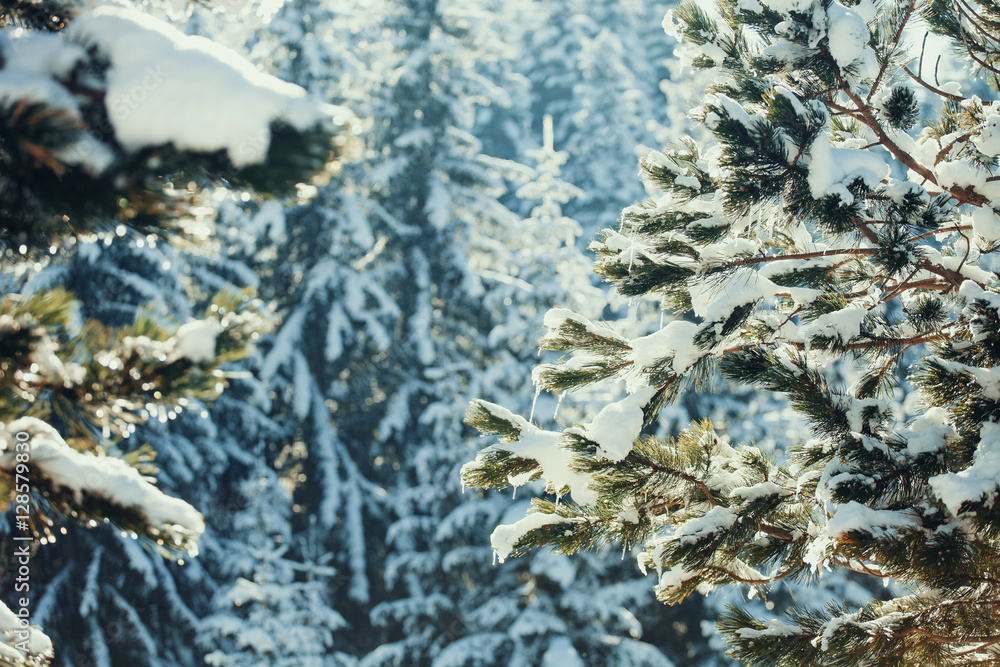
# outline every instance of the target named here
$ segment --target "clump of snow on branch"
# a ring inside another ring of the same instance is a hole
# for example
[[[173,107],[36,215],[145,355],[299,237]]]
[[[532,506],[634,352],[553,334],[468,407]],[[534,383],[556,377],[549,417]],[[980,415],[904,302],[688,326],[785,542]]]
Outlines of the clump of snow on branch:
[[[499,443],[481,450],[474,462],[466,464],[465,468],[475,467],[490,453],[496,451],[505,451],[514,456],[535,462],[538,468],[525,473],[522,478],[512,478],[508,481],[515,487],[525,484],[540,475],[553,489],[558,496],[564,487],[568,487],[574,501],[583,504],[596,502],[596,492],[589,487],[589,475],[572,470],[572,452],[561,444],[563,433],[543,430],[523,418],[500,406],[484,401],[476,403],[498,417],[515,424],[520,431],[520,438],[514,443]]]
[[[53,650],[51,639],[36,626],[21,626],[21,619],[4,604],[0,601],[0,634],[4,638],[0,643],[0,660],[3,664],[18,665],[48,664],[43,658],[52,658]]]
[[[109,59],[106,106],[118,140],[128,149],[170,143],[181,149],[209,152],[224,150],[235,167],[264,162],[270,143],[270,124],[281,120],[301,131],[326,123],[343,124],[350,118],[345,110],[315,101],[300,87],[262,73],[237,54],[203,37],[185,35],[165,22],[125,7],[100,7],[76,17],[66,32],[68,38],[93,49]]]
[[[512,524],[497,526],[491,536],[491,545],[500,563],[504,562],[521,539],[531,531],[547,526],[573,521],[556,515],[541,513],[532,513]]]
[[[53,427],[35,418],[23,417],[7,424],[2,432],[4,449],[0,457],[0,468],[10,471],[15,467],[15,440],[18,433],[26,433],[30,444],[30,470],[55,488],[71,492],[79,504],[86,497],[97,497],[122,508],[136,511],[166,540],[173,540],[176,545],[188,540],[193,544],[204,531],[205,525],[202,515],[190,505],[182,500],[168,496],[121,459],[78,451],[69,446]]]

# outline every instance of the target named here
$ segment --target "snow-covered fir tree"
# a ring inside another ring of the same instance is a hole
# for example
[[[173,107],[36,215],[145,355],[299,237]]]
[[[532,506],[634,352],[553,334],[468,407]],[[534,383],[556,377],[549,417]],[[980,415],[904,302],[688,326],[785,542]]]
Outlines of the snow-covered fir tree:
[[[345,639],[344,651],[354,642],[366,645],[370,637],[364,630],[372,587],[370,559],[384,538],[384,493],[372,481],[378,452],[371,439],[382,417],[377,408],[381,377],[375,362],[385,356],[393,344],[398,308],[383,284],[389,283],[379,262],[371,263],[386,242],[364,227],[366,195],[354,189],[349,180],[358,169],[351,167],[343,180],[323,190],[311,204],[284,211],[274,209],[272,221],[285,231],[263,263],[261,293],[273,299],[283,322],[266,346],[261,372],[271,395],[269,413],[286,435],[285,451],[271,452],[269,460],[281,455],[295,482],[295,501],[301,508],[295,523],[297,537],[303,530],[318,531],[323,551],[333,554],[331,564],[340,574],[327,590],[330,607],[351,618],[353,630]]]
[[[472,530],[478,521],[504,511],[512,501],[498,498],[479,501],[461,496],[456,471],[469,446],[455,418],[465,409],[464,399],[471,394],[511,395],[532,360],[522,345],[543,310],[554,303],[573,300],[567,284],[590,285],[572,248],[578,225],[560,215],[560,199],[569,200],[575,192],[556,180],[560,156],[545,148],[543,177],[551,188],[534,218],[520,222],[494,204],[482,178],[456,177],[462,170],[487,174],[471,150],[453,141],[470,106],[460,93],[479,82],[466,83],[471,59],[463,54],[472,44],[462,41],[461,18],[477,9],[443,3],[412,3],[399,30],[405,30],[404,63],[395,92],[396,114],[387,130],[397,137],[396,173],[387,186],[386,207],[402,211],[398,216],[421,224],[418,250],[427,260],[426,298],[427,307],[409,297],[403,312],[431,315],[429,336],[416,339],[404,367],[426,398],[426,409],[405,406],[409,414],[387,443],[400,453],[402,475],[393,482],[399,517],[389,531],[388,581],[393,599],[374,607],[372,615],[382,643],[362,664],[536,664],[551,650],[550,659],[573,646],[600,646],[609,654],[645,651],[653,661],[660,654],[646,645],[601,643],[606,635],[624,634],[620,598],[609,596],[606,605],[593,606],[560,591],[567,578],[550,593],[527,591],[516,572],[508,571],[494,582],[485,562],[474,559],[488,550],[483,537]],[[413,137],[423,142],[419,153],[405,152]],[[483,214],[466,218],[471,207],[489,206]],[[431,59],[434,53],[449,53],[449,59]],[[465,249],[451,240],[469,238]],[[531,575],[541,583],[545,575]]]
[[[631,393],[585,424],[548,432],[493,404],[477,403],[471,420],[483,431],[502,437],[463,470],[469,484],[494,488],[540,477],[557,499],[535,498],[534,512],[494,532],[494,547],[502,558],[545,544],[568,553],[607,542],[646,546],[639,562],[658,573],[657,595],[669,603],[717,586],[741,586],[764,593],[782,581],[810,582],[830,568],[903,583],[902,594],[863,605],[797,606],[783,620],[761,618],[736,605],[718,620],[734,658],[751,665],[913,664],[990,664],[998,658],[992,570],[996,555],[994,498],[1000,489],[994,459],[997,402],[992,370],[998,322],[994,253],[1000,228],[993,206],[997,145],[993,96],[964,96],[961,82],[941,81],[918,46],[929,31],[948,40],[977,76],[996,86],[996,9],[990,4],[763,2],[681,5],[668,25],[686,42],[689,62],[719,75],[693,112],[712,138],[648,154],[643,170],[661,192],[654,200],[627,210],[620,230],[607,230],[596,244],[599,269],[624,296],[658,293],[681,315],[650,335],[629,338],[568,310],[550,313],[544,347],[571,354],[565,363],[542,366],[535,374],[543,387],[560,390],[616,378],[627,380]],[[715,368],[732,383],[786,395],[810,428],[779,460],[755,445],[731,442],[708,421],[691,424],[679,437],[663,440],[642,433],[661,408],[707,380]],[[823,368],[836,359],[857,364],[851,385],[832,383]],[[940,98],[934,119],[921,121],[918,87]],[[906,374],[917,391],[900,404],[899,363],[911,358]]]
[[[583,564],[574,564],[562,556],[541,553],[518,566],[497,568],[489,558],[490,547],[481,526],[524,510],[524,503],[508,496],[463,494],[457,483],[457,468],[469,448],[461,433],[456,433],[452,452],[442,451],[440,438],[433,449],[415,450],[413,466],[414,485],[407,492],[420,499],[436,499],[438,505],[400,520],[392,529],[391,573],[408,581],[408,597],[376,607],[374,617],[400,636],[379,648],[361,664],[506,665],[540,664],[671,665],[655,646],[635,640],[643,635],[643,606],[652,602],[647,583],[637,580],[631,563],[613,570],[607,557],[595,557]],[[555,303],[577,303],[598,315],[602,308],[601,292],[589,286],[585,260],[574,247],[580,225],[562,215],[561,206],[580,192],[559,178],[559,170],[568,155],[553,150],[550,124],[542,147],[528,154],[537,164],[536,180],[517,194],[537,201],[532,216],[514,227],[493,231],[505,244],[477,256],[484,275],[495,277],[501,269],[510,277],[487,287],[486,303],[504,315],[490,331],[484,371],[472,376],[473,384],[456,394],[461,397],[475,391],[527,404],[525,395],[515,399],[525,370],[534,363],[530,342],[546,309]],[[554,411],[555,402],[543,400],[533,407],[540,413]],[[662,615],[656,621],[671,622]]]
[[[332,652],[334,631],[344,626],[346,621],[328,607],[326,591],[336,570],[315,562],[287,559],[286,555],[294,547],[291,529],[292,497],[277,475],[266,465],[264,452],[260,450],[252,477],[244,481],[240,490],[247,506],[233,516],[233,532],[239,539],[224,542],[228,573],[236,578],[234,582],[216,593],[220,611],[208,617],[201,625],[201,640],[210,646],[222,645],[205,656],[205,662],[216,667],[272,666],[309,667],[350,664],[354,661]]]
[[[662,16],[669,4],[613,1],[596,3],[573,0],[551,0],[524,17],[537,21],[526,29],[519,69],[529,81],[530,123],[535,144],[540,140],[542,118],[547,114],[554,118],[556,143],[570,154],[563,176],[585,193],[569,205],[566,213],[583,224],[587,239],[616,217],[622,208],[645,196],[642,188],[631,173],[638,151],[656,142],[654,130],[666,107],[659,93],[660,72],[657,53],[663,54],[664,40],[646,42],[646,25]],[[631,48],[638,42],[650,48]]]

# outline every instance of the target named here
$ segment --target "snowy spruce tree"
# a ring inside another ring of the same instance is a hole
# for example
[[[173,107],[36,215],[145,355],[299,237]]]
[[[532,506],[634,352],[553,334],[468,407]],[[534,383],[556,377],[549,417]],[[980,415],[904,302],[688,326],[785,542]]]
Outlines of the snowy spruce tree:
[[[326,604],[326,591],[335,570],[312,561],[286,558],[295,545],[291,532],[291,495],[274,471],[267,465],[261,450],[251,477],[244,481],[240,490],[247,506],[233,517],[233,532],[241,539],[224,542],[228,557],[225,563],[230,574],[235,575],[234,583],[220,588],[216,595],[220,611],[206,618],[201,625],[201,639],[209,646],[223,645],[205,656],[205,663],[217,667],[286,666],[303,667],[354,664],[349,658],[332,653],[334,631],[345,625],[346,621]]]
[[[346,112],[309,99],[302,90],[257,72],[246,62],[206,40],[189,38],[164,23],[126,7],[78,7],[50,2],[17,2],[3,8],[0,38],[0,123],[3,127],[0,246],[2,257],[0,316],[0,420],[4,447],[0,469],[16,527],[4,531],[4,550],[12,554],[19,536],[34,537],[46,552],[37,565],[47,572],[57,535],[76,543],[63,521],[91,526],[108,524],[162,556],[195,555],[205,519],[191,504],[164,494],[153,483],[153,449],[130,442],[145,421],[168,422],[188,406],[216,398],[227,381],[219,367],[244,355],[266,324],[247,295],[226,291],[204,297],[202,310],[185,312],[176,301],[125,313],[101,308],[100,285],[80,280],[81,295],[59,286],[73,271],[60,268],[67,257],[94,258],[96,249],[117,245],[149,249],[169,238],[189,237],[205,226],[211,207],[203,186],[218,178],[278,194],[289,191],[336,158]],[[95,605],[111,598],[135,644],[151,643],[120,592],[129,585],[117,580],[118,589],[98,587],[100,549],[72,584],[79,587],[75,637],[103,634],[108,628],[88,628]],[[1,647],[2,659],[12,664],[43,664],[52,656],[47,640],[36,629],[27,644]],[[32,580],[33,596],[11,595],[21,608],[50,618],[56,598],[39,596],[42,581]],[[139,270],[112,302],[125,303],[155,287],[155,273]],[[108,664],[129,659],[92,643],[89,656],[74,658],[74,664]],[[77,570],[65,564],[46,592],[65,586]],[[4,641],[15,644],[16,634],[3,608]],[[147,563],[146,582],[159,561],[136,555],[130,564]],[[139,264],[151,255],[137,251]],[[5,583],[13,590],[13,569]]]
[[[281,320],[273,335],[262,341],[261,375],[268,399],[267,413],[284,435],[263,453],[291,483],[295,511],[288,516],[291,532],[283,559],[299,563],[301,577],[309,561],[328,555],[323,565],[336,573],[325,578],[316,600],[301,602],[306,611],[320,604],[324,614],[340,614],[347,622],[331,628],[330,653],[365,654],[375,641],[368,620],[372,599],[382,595],[374,555],[382,549],[387,522],[385,493],[374,472],[381,462],[376,432],[385,415],[385,397],[394,391],[383,372],[397,335],[399,308],[388,288],[398,282],[399,267],[385,260],[384,251],[396,242],[401,226],[384,218],[382,206],[372,191],[371,166],[381,160],[380,149],[368,144],[358,159],[344,166],[342,175],[320,188],[310,201],[285,208],[271,201],[255,210],[229,210],[226,214],[246,219],[235,226],[243,232],[245,247],[231,246],[231,253],[246,258],[260,275],[260,296],[272,304]],[[361,119],[386,116],[376,92],[385,72],[370,51],[381,52],[382,44],[359,45],[364,36],[380,30],[381,13],[376,3],[341,3],[335,11],[325,3],[302,1],[285,3],[270,24],[255,36],[252,52],[261,54],[269,67],[323,97],[350,104]],[[257,537],[251,525],[242,539],[238,530],[227,535],[232,543]]]
[[[662,667],[673,665],[660,649],[674,650],[681,657],[688,652],[672,633],[655,633],[655,624],[671,624],[679,618],[656,608],[647,584],[615,549],[574,562],[562,555],[539,551],[518,562],[499,566],[490,557],[491,546],[481,526],[524,513],[527,501],[515,495],[493,492],[481,495],[456,488],[458,457],[469,449],[465,443],[437,469],[428,464],[421,477],[447,490],[444,516],[431,524],[433,539],[410,547],[433,569],[442,570],[434,589],[453,605],[445,618],[450,623],[432,626],[446,641],[438,639],[443,649],[430,663],[439,667],[465,665],[606,665]],[[581,194],[578,189],[560,179],[560,170],[569,154],[554,150],[551,121],[543,124],[543,146],[526,155],[535,166],[535,178],[517,192],[518,197],[536,204],[528,218],[496,237],[503,240],[504,251],[493,256],[493,271],[503,268],[514,278],[491,286],[485,302],[503,316],[492,330],[489,369],[472,388],[504,402],[515,401],[549,418],[561,405],[545,395],[533,400],[523,394],[523,372],[536,362],[530,344],[545,311],[554,304],[573,305],[596,317],[605,305],[601,291],[589,285],[587,260],[574,246],[581,226],[562,214],[562,206]],[[575,410],[581,406],[561,406],[561,410]]]
[[[580,222],[589,238],[625,206],[644,196],[643,187],[632,174],[638,150],[655,143],[654,121],[666,120],[660,110],[666,108],[658,89],[662,72],[658,62],[670,50],[668,40],[648,41],[645,26],[662,15],[670,3],[640,3],[618,0],[591,3],[581,0],[551,0],[512,9],[506,2],[493,9],[498,17],[516,11],[520,19],[515,23],[501,20],[504,40],[517,46],[507,79],[499,80],[511,100],[500,108],[495,104],[479,112],[484,126],[477,132],[488,146],[497,148],[496,156],[520,161],[523,152],[541,144],[543,117],[553,117],[555,144],[569,154],[562,176],[584,192],[566,205],[566,214]],[[640,48],[628,48],[638,41]]]
[[[538,386],[555,391],[623,379],[631,392],[587,423],[546,431],[498,405],[480,401],[470,409],[469,422],[499,439],[462,470],[467,484],[480,487],[505,487],[543,479],[550,497],[536,497],[532,514],[493,532],[493,547],[502,559],[547,544],[566,554],[610,542],[645,546],[639,565],[657,572],[656,594],[668,603],[720,586],[740,586],[765,595],[779,581],[812,582],[834,569],[898,582],[901,595],[862,606],[796,607],[782,620],[763,620],[735,605],[717,620],[733,657],[749,665],[899,664],[987,664],[1000,658],[995,584],[998,402],[995,374],[1000,300],[994,255],[1000,240],[1000,218],[994,208],[1000,115],[996,114],[997,12],[992,4],[931,2],[860,3],[759,1],[680,5],[664,25],[684,42],[688,63],[718,75],[693,113],[712,139],[652,152],[641,162],[645,177],[661,194],[625,211],[620,228],[606,230],[595,244],[598,270],[625,296],[655,294],[679,316],[651,335],[631,339],[567,309],[549,312],[543,348],[566,353],[564,361],[535,369]],[[750,443],[733,443],[706,421],[693,423],[676,438],[658,439],[646,431],[662,407],[711,382],[714,374],[747,387],[786,395],[812,431],[778,459]],[[979,95],[963,95],[967,82],[941,81],[926,38],[948,42],[978,84]],[[856,380],[848,386],[829,381],[823,369],[834,360],[857,366]],[[916,401],[898,402],[899,371],[917,388]],[[937,99],[933,118],[921,119],[921,96]]]

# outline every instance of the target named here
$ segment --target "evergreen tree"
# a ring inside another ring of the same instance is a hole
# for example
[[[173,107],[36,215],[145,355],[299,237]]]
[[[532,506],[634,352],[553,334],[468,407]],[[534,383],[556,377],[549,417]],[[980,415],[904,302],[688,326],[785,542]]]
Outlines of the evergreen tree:
[[[240,667],[282,665],[298,667],[317,667],[324,665],[353,664],[349,659],[331,653],[333,631],[345,625],[345,620],[325,605],[327,581],[336,571],[315,563],[294,561],[285,557],[292,547],[291,522],[291,495],[274,472],[263,463],[264,453],[260,451],[254,477],[245,481],[241,490],[247,507],[235,515],[233,529],[240,539],[225,543],[229,573],[238,576],[234,584],[219,591],[219,607],[228,609],[208,617],[202,624],[202,637],[210,646],[224,642],[231,645],[206,655],[206,663],[220,667]]]
[[[393,12],[375,6],[362,13],[345,4],[333,15],[308,3],[287,3],[255,44],[275,69],[349,104],[361,115],[376,118],[367,159],[345,167],[343,178],[306,205],[238,225],[259,233],[251,251],[263,276],[261,295],[277,304],[284,322],[267,347],[265,373],[275,394],[271,413],[301,445],[285,462],[297,484],[297,534],[301,537],[315,518],[337,572],[324,605],[350,621],[349,631],[336,633],[332,650],[363,654],[367,664],[465,660],[471,647],[498,639],[498,628],[521,628],[504,636],[504,649],[488,660],[532,663],[577,645],[589,665],[611,660],[666,664],[659,651],[631,639],[643,625],[627,607],[650,604],[644,585],[608,585],[608,559],[596,558],[576,576],[559,575],[548,554],[522,568],[507,568],[493,585],[467,589],[483,566],[472,557],[490,548],[471,521],[484,516],[499,519],[514,502],[508,498],[478,498],[461,493],[456,469],[468,455],[467,434],[456,427],[469,395],[513,396],[534,357],[526,348],[547,308],[558,303],[601,313],[600,294],[593,290],[575,243],[580,227],[560,209],[581,193],[558,178],[567,154],[553,151],[551,131],[544,147],[528,154],[539,166],[537,177],[517,194],[539,206],[524,222],[495,203],[503,193],[496,161],[486,157],[468,131],[475,107],[489,98],[492,108],[507,103],[502,88],[482,76],[482,63],[497,65],[490,75],[503,78],[505,48],[490,40],[499,16],[467,4],[418,5]],[[557,614],[561,630],[527,631],[547,613]],[[606,602],[597,606],[579,590],[601,586]],[[339,63],[332,72],[310,66],[311,62]],[[530,172],[529,168],[505,162],[504,171]],[[543,400],[538,409],[553,412],[556,403]],[[284,557],[304,560],[296,545]],[[389,35],[382,43],[368,42],[370,35]],[[441,201],[432,220],[429,200]],[[385,557],[384,573],[370,565]],[[391,489],[381,498],[376,483]],[[387,59],[385,43],[396,49]]]
[[[262,376],[270,397],[268,412],[285,436],[264,454],[292,482],[296,511],[291,517],[293,538],[284,557],[303,566],[311,557],[304,551],[306,544],[331,557],[326,565],[337,570],[323,591],[321,603],[326,614],[339,614],[350,621],[333,636],[332,651],[357,654],[370,650],[373,636],[367,625],[371,599],[381,595],[376,557],[384,544],[386,501],[375,471],[382,462],[375,435],[386,415],[384,402],[391,389],[380,372],[395,340],[399,308],[387,287],[397,281],[396,267],[384,262],[383,251],[402,226],[388,219],[372,191],[371,165],[381,158],[378,147],[367,145],[360,160],[346,166],[337,181],[322,187],[310,202],[285,209],[269,202],[247,219],[254,238],[243,251],[261,275],[260,295],[272,303],[283,320],[274,335],[263,342]],[[384,70],[362,40],[381,19],[378,5],[341,3],[335,12],[321,3],[293,2],[285,4],[267,29],[256,36],[255,50],[270,53],[270,67],[293,77],[295,81],[337,101],[349,100],[361,117],[377,117],[377,87]],[[371,43],[371,50],[378,52],[382,45]]]
[[[998,330],[995,260],[1000,221],[993,207],[997,145],[995,101],[962,94],[962,85],[940,81],[916,47],[928,31],[945,38],[996,94],[996,9],[988,3],[781,3],[720,1],[712,11],[687,2],[674,11],[674,31],[685,43],[687,61],[718,76],[694,112],[710,141],[689,140],[646,156],[641,166],[658,197],[626,210],[620,230],[605,230],[595,244],[598,270],[625,296],[657,294],[681,316],[650,335],[630,338],[569,310],[550,312],[543,347],[569,354],[565,361],[536,369],[539,386],[555,391],[625,379],[631,392],[586,423],[550,432],[492,403],[476,402],[468,417],[482,432],[501,437],[463,470],[467,484],[490,488],[540,478],[554,499],[535,498],[534,512],[493,532],[493,546],[501,559],[544,544],[566,553],[607,543],[646,546],[639,564],[658,573],[657,596],[669,603],[718,586],[744,586],[763,594],[779,581],[813,582],[830,568],[903,583],[905,592],[860,606],[795,607],[784,620],[761,618],[733,605],[717,622],[735,658],[749,665],[984,664],[998,660],[992,570],[997,561],[995,498],[1000,488],[994,454],[997,399],[992,369]],[[786,395],[812,431],[777,458],[753,444],[733,444],[707,420],[692,424],[676,438],[660,439],[645,431],[663,406],[680,400],[687,389],[707,386],[716,370],[730,383]],[[833,360],[858,367],[850,386],[830,381],[824,369]],[[939,98],[936,119],[921,121],[917,87]],[[900,362],[918,393],[900,405]]]
[[[247,296],[225,291],[207,299],[202,318],[179,322],[170,315],[191,318],[174,300],[135,314],[135,297],[156,294],[155,270],[118,270],[107,285],[79,280],[80,299],[56,284],[74,272],[55,268],[68,253],[87,263],[105,246],[127,244],[145,251],[121,253],[123,260],[147,261],[158,236],[190,234],[206,215],[207,191],[198,186],[219,178],[277,193],[285,192],[327,165],[340,149],[333,141],[347,117],[345,111],[311,101],[298,89],[265,76],[208,42],[187,38],[165,24],[126,7],[74,8],[50,2],[17,2],[3,8],[0,39],[3,143],[0,188],[3,299],[0,303],[0,411],[4,448],[0,466],[17,526],[5,532],[4,547],[10,554],[21,538],[35,535],[46,548],[38,569],[59,569],[41,597],[42,581],[33,581],[28,604],[16,592],[11,597],[35,619],[62,614],[65,630],[90,643],[89,653],[95,664],[124,660],[134,652],[110,653],[94,609],[108,603],[121,613],[120,640],[156,652],[134,605],[122,596],[132,574],[148,581],[160,564],[132,546],[119,548],[132,572],[121,571],[115,587],[100,586],[104,549],[98,546],[76,561],[48,562],[58,532],[71,549],[79,543],[57,520],[68,519],[91,526],[107,523],[165,556],[195,554],[205,518],[188,503],[165,495],[151,482],[153,449],[129,445],[144,422],[173,420],[184,408],[216,397],[227,379],[219,367],[243,356],[265,324]],[[3,608],[5,641],[3,661],[43,664],[51,652],[38,635],[25,645],[9,625]],[[56,590],[79,585],[75,618],[58,608]],[[112,285],[126,288],[113,308],[88,292]],[[210,91],[178,75],[189,67],[212,82]],[[16,569],[10,569],[6,583],[17,592]],[[232,123],[235,101],[242,122]]]
[[[459,432],[450,452],[442,450],[442,440],[411,454],[414,481],[408,495],[437,499],[432,513],[420,514],[412,510],[393,527],[389,571],[399,578],[416,569],[421,575],[418,581],[409,581],[405,598],[375,607],[375,621],[398,634],[361,662],[365,665],[407,664],[452,665],[671,665],[655,646],[637,640],[643,633],[643,607],[652,603],[645,582],[611,583],[608,553],[578,565],[554,554],[540,553],[517,567],[494,568],[488,556],[490,547],[480,526],[524,510],[524,502],[493,493],[482,497],[462,492],[457,483],[457,467],[469,448]],[[546,309],[555,303],[577,303],[596,314],[603,308],[600,293],[589,285],[584,259],[574,247],[580,225],[561,214],[561,205],[580,192],[558,178],[567,153],[553,150],[551,124],[546,123],[545,144],[528,155],[538,164],[536,180],[517,194],[537,201],[532,216],[513,228],[491,230],[505,243],[490,256],[477,255],[480,270],[489,277],[505,270],[510,278],[488,286],[484,302],[500,317],[490,332],[484,365],[488,372],[472,375],[473,384],[457,397],[475,391],[515,401],[523,372],[534,362],[525,344],[530,339]],[[539,413],[553,411],[555,401],[541,400],[535,407]],[[450,411],[462,408],[453,400],[437,409]]]
[[[530,121],[535,143],[539,142],[542,118],[550,114],[554,119],[556,143],[570,154],[563,174],[567,180],[583,190],[583,195],[566,207],[569,216],[581,222],[589,238],[610,219],[614,219],[622,208],[643,197],[643,188],[630,173],[639,151],[654,143],[655,135],[651,130],[657,121],[664,121],[658,90],[662,73],[654,64],[665,40],[651,43],[650,48],[630,48],[639,35],[644,37],[644,27],[665,13],[668,3],[653,3],[651,7],[619,0],[597,3],[574,0],[553,0],[542,4],[534,14],[525,13],[525,21],[534,18],[537,22],[528,28],[521,70],[530,82]]]

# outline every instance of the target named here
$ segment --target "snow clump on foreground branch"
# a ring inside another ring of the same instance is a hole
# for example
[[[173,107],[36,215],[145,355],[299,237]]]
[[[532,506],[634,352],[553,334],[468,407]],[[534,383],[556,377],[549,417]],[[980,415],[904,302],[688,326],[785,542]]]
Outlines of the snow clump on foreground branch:
[[[235,167],[264,162],[270,142],[270,124],[281,119],[301,131],[323,123],[341,126],[350,118],[345,110],[310,99],[303,88],[262,73],[234,52],[203,37],[185,35],[168,24],[143,13],[123,7],[100,7],[76,17],[64,34],[70,43],[92,48],[109,60],[106,106],[118,140],[129,149],[169,143],[180,149],[204,152],[224,150]]]
[[[263,73],[238,54],[203,37],[186,35],[167,23],[129,7],[101,6],[80,11],[61,33],[41,33],[12,27],[0,32],[0,52],[4,58],[0,76],[0,100],[5,104],[39,104],[61,114],[71,127],[82,128],[88,107],[99,101],[109,123],[78,134],[72,142],[56,150],[54,157],[67,164],[81,165],[94,174],[101,174],[119,158],[116,154],[172,144],[175,149],[204,153],[223,152],[235,170],[263,164],[268,158],[276,125],[285,125],[297,133],[316,132],[334,134],[354,121],[348,110],[311,98],[303,88]],[[81,77],[89,68],[98,70],[99,76]]]
[[[185,547],[190,555],[197,555],[197,538],[204,532],[205,524],[202,515],[190,505],[180,499],[169,497],[122,459],[77,451],[70,447],[54,428],[35,418],[25,417],[0,426],[4,445],[0,452],[0,468],[10,475],[17,465],[16,442],[27,441],[30,446],[26,475],[32,488],[45,492],[71,493],[77,505],[83,508],[107,507],[106,517],[118,517],[115,522],[124,528],[133,523],[143,525],[148,533],[155,535],[157,543],[174,548]],[[16,438],[23,433],[27,439]]]

